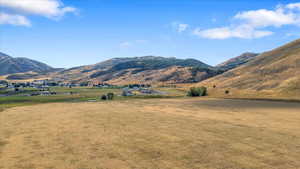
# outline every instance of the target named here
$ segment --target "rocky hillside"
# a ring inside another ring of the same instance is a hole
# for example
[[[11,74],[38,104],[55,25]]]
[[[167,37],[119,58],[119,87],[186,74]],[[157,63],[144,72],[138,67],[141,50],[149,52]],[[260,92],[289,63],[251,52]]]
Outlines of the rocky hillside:
[[[17,73],[30,72],[28,71],[37,72],[48,72],[54,70],[53,68],[43,63],[29,59],[25,58],[14,58],[6,54],[0,52],[0,75],[4,75]]]
[[[215,85],[219,88],[229,88],[241,90],[265,91],[283,94],[298,95],[299,99],[300,97],[300,39],[299,39],[271,51],[263,53],[257,56],[252,60],[245,64],[239,67],[226,72],[222,74],[212,78],[200,83],[199,85],[209,85],[207,86]]]
[[[221,73],[222,72],[204,63],[194,59],[182,59],[170,58],[151,56],[146,56],[144,57],[122,58],[118,58],[112,59],[92,65],[77,67],[65,70],[51,75],[52,77],[59,78],[65,81],[74,82],[90,81],[97,82],[102,82],[114,84],[142,83],[155,83],[159,82],[166,83],[181,83],[198,82]]]

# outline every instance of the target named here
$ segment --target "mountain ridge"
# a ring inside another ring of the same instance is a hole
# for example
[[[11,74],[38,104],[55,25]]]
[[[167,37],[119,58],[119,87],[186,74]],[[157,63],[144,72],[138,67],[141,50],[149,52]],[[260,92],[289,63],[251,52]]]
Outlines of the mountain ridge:
[[[256,59],[254,58],[260,54],[258,53],[246,52],[236,57],[230,59],[224,62],[219,64],[216,66],[215,67],[222,69],[226,71],[233,69],[250,61],[254,59]]]
[[[265,52],[255,57],[256,58],[243,65],[234,69],[228,71],[222,74],[212,78],[199,83],[198,85],[204,85],[208,86],[215,85],[222,89],[252,90],[252,91],[273,93],[279,95],[294,95],[299,97],[300,91],[300,39],[296,40],[274,49],[270,51]]]
[[[32,78],[42,78],[59,79],[62,81],[73,83],[87,82],[120,84],[129,83],[191,83],[198,82],[217,75],[248,62],[251,54],[251,59],[255,57],[253,53],[245,53],[226,62],[223,65],[214,67],[192,58],[183,59],[179,59],[175,57],[150,56],[132,57],[126,57],[122,58],[118,57],[99,62],[95,64],[89,65],[79,66],[67,69],[54,69],[48,73],[37,71],[33,71],[34,73],[16,74],[7,75],[7,80],[24,80]],[[10,58],[10,56],[3,54],[3,58]]]
[[[23,57],[18,57],[14,58],[4,53],[0,52],[0,75],[5,75],[17,73],[22,73],[31,71],[36,72],[47,72],[55,70],[55,69],[48,65],[34,60]]]
[[[94,81],[110,83],[117,84],[121,84],[129,82],[136,83],[153,83],[157,82],[176,83],[192,82],[196,80],[201,80],[203,79],[219,73],[215,68],[198,60],[194,59],[178,59],[173,57],[149,56],[138,57],[114,58],[91,65],[82,66],[68,69],[54,74],[53,77],[57,77],[69,81],[77,82],[84,81]],[[199,74],[200,71],[203,74]]]

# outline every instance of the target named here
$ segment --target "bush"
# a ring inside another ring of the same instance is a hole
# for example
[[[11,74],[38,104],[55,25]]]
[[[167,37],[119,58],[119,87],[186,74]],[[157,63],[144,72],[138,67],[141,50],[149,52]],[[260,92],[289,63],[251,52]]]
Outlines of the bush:
[[[231,91],[227,90],[226,89],[225,94],[229,94],[230,92]]]
[[[113,100],[114,96],[114,93],[108,93],[107,96],[108,101],[109,100]]]
[[[89,82],[81,82],[80,85],[82,87],[90,85],[89,84]]]
[[[101,100],[107,100],[107,96],[106,95],[102,95],[101,98]]]
[[[194,97],[205,96],[207,95],[207,88],[205,87],[194,87],[190,88],[190,91],[188,92],[188,96]]]

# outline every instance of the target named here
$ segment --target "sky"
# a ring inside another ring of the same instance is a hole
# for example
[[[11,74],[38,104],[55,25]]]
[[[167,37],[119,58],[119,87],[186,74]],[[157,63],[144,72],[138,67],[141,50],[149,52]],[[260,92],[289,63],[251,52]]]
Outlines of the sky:
[[[14,57],[25,57],[43,62],[58,68],[68,68],[83,65],[94,64],[114,57],[128,57],[152,55],[159,56],[185,58],[194,58],[211,65],[215,65],[246,52],[262,52],[270,50],[296,39],[300,38],[300,0],[262,0],[258,1],[250,0],[0,0],[0,51]]]

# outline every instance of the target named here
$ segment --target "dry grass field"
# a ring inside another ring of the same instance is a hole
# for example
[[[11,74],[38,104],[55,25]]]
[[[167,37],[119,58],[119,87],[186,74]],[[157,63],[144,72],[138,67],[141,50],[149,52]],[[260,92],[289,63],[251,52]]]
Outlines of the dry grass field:
[[[300,169],[300,103],[261,101],[233,100],[223,99],[180,98],[182,99],[167,99],[127,100],[107,102],[83,103],[53,103],[11,108],[0,112],[0,169],[187,169]]]

